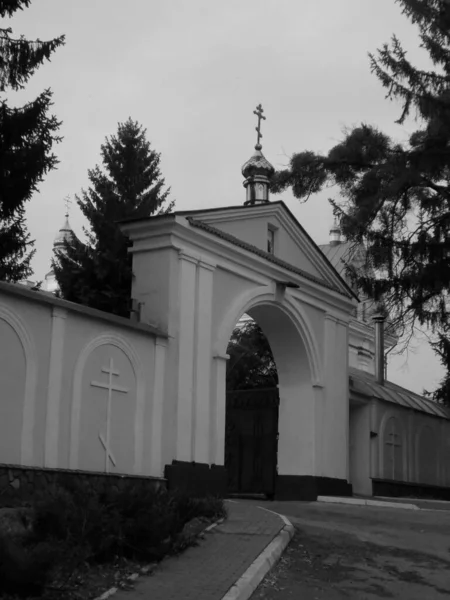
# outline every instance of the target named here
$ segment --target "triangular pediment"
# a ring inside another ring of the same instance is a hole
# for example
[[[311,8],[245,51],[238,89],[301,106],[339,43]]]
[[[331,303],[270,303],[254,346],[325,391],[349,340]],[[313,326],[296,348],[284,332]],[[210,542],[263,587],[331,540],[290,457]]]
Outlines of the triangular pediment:
[[[268,253],[269,237],[274,242],[273,256],[278,259],[306,273],[343,293],[348,296],[355,296],[352,291],[341,275],[330,262],[319,247],[300,224],[292,213],[282,201],[278,201],[265,204],[246,206],[236,206],[176,213],[190,219],[208,225],[230,237],[235,239],[264,253]]]

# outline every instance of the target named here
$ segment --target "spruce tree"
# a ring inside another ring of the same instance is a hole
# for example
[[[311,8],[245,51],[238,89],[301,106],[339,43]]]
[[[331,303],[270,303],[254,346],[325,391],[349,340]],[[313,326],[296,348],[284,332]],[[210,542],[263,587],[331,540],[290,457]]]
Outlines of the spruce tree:
[[[406,16],[417,26],[423,50],[428,54],[432,67],[428,70],[420,69],[411,63],[399,39],[395,36],[373,55],[369,55],[372,71],[387,91],[387,97],[400,102],[401,108],[397,123],[403,125],[409,117],[415,117],[414,130],[406,141],[395,141],[374,126],[363,124],[348,131],[343,140],[324,156],[308,151],[293,155],[288,168],[276,174],[273,185],[274,192],[291,186],[295,196],[304,199],[328,186],[337,186],[341,200],[333,203],[335,213],[341,217],[343,233],[356,244],[365,244],[367,249],[365,270],[349,272],[362,292],[377,300],[382,298],[395,322],[411,333],[416,322],[431,328],[437,337],[435,348],[448,370],[450,366],[449,337],[450,239],[450,2],[446,0],[397,0]],[[435,400],[450,402],[444,380],[442,388],[435,393]]]
[[[101,148],[103,169],[98,166],[88,172],[90,187],[77,198],[77,203],[90,225],[85,231],[87,242],[83,243],[74,236],[65,243],[64,251],[56,255],[53,265],[61,296],[68,300],[125,317],[130,316],[131,302],[132,264],[128,240],[120,231],[119,222],[129,218],[138,218],[171,211],[175,202],[168,201],[170,189],[164,189],[165,182],[160,171],[160,154],[153,150],[146,136],[146,130],[129,118],[126,123],[119,123],[117,134],[107,138]]]
[[[25,205],[37,190],[38,185],[49,171],[55,168],[58,161],[52,151],[53,144],[61,140],[56,134],[60,126],[55,116],[49,116],[52,96],[50,89],[45,90],[34,100],[21,107],[12,107],[5,99],[6,90],[16,91],[24,88],[28,80],[42,63],[64,42],[64,35],[47,42],[25,40],[23,36],[16,38],[12,37],[12,29],[1,25],[0,30],[0,279],[12,282],[16,282],[28,277],[32,274],[30,262],[34,253],[33,247],[34,243],[30,238],[25,221]],[[18,9],[22,10],[30,5],[31,0],[0,0],[0,18],[11,17]]]
[[[278,376],[276,366],[270,346],[266,337],[257,323],[253,321],[249,321],[236,327],[230,340],[227,351],[230,357],[227,363],[226,383],[228,391],[237,390],[274,387],[278,384]]]

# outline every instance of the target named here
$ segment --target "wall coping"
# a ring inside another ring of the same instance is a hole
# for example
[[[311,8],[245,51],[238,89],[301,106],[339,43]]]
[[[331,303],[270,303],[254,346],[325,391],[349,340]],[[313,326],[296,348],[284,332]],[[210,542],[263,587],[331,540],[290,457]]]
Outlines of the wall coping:
[[[92,477],[120,478],[122,479],[126,478],[144,480],[167,481],[164,477],[153,476],[149,475],[143,475],[120,473],[109,473],[98,471],[91,471],[74,469],[56,468],[33,466],[21,465],[4,463],[0,463],[0,470],[21,471],[31,471],[42,472],[61,473],[81,475],[86,475]]]
[[[423,488],[441,490],[450,490],[450,487],[437,484],[433,484],[416,482],[401,480],[395,480],[393,479],[374,477],[369,478],[374,482],[385,483],[404,486],[419,488]]]
[[[0,291],[13,296],[17,296],[29,301],[36,302],[47,305],[59,307],[66,310],[80,314],[88,318],[96,319],[111,323],[117,326],[152,335],[152,336],[166,339],[169,337],[167,333],[154,326],[143,323],[135,322],[129,319],[89,307],[55,297],[52,293],[39,290],[32,290],[22,284],[16,283],[9,283],[0,281]]]

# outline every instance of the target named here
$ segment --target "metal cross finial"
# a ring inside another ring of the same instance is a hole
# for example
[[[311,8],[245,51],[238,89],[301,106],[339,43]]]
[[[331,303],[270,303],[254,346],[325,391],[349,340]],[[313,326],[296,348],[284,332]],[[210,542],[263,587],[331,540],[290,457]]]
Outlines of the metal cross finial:
[[[69,211],[71,202],[70,195],[67,195],[64,199],[66,210],[66,217],[70,216],[69,215]]]
[[[261,131],[261,119],[266,120],[266,117],[261,113],[263,113],[263,109],[261,105],[262,104],[259,104],[254,112],[255,116],[256,114],[258,118],[258,126],[255,128],[257,132],[257,143],[255,147],[255,148],[260,150],[262,147],[260,143],[260,139],[263,137]]]

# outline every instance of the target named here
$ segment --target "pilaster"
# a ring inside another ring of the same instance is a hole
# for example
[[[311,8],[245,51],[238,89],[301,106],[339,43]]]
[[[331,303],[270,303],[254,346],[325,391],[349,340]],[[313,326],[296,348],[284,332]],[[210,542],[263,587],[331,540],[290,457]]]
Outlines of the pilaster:
[[[337,339],[337,329],[338,319],[332,315],[327,313],[324,318],[324,383],[325,389],[324,402],[320,404],[316,404],[315,419],[315,443],[316,453],[315,462],[320,462],[319,471],[315,469],[313,473],[318,473],[325,476],[330,469],[329,463],[332,458],[329,454],[333,446],[333,438],[335,434],[334,427],[339,424],[334,422],[333,416],[336,391],[334,378],[335,368],[335,358]]]
[[[372,478],[377,478],[381,477],[379,456],[380,454],[380,444],[383,442],[380,439],[380,433],[377,416],[378,410],[376,401],[372,400],[370,404],[370,421],[369,419],[370,427],[370,469],[369,476]]]
[[[190,462],[193,460],[192,451],[193,436],[192,423],[193,418],[194,366],[196,325],[195,321],[196,295],[197,284],[196,277],[197,259],[188,255],[183,251],[179,251],[179,319],[178,332],[179,336],[178,355],[178,374],[177,433],[176,456],[177,460]]]
[[[407,461],[407,470],[406,472],[408,481],[413,482],[415,481],[415,458],[414,427],[415,421],[413,412],[409,411],[406,421],[406,446],[404,450],[408,458]]]
[[[215,374],[214,379],[215,383],[213,412],[212,416],[213,446],[214,453],[213,458],[213,463],[217,465],[224,465],[225,449],[225,430],[226,408],[226,370],[227,360],[231,357],[227,354],[223,355],[218,355],[214,356],[214,360]]]
[[[210,437],[209,433],[210,423],[210,391],[212,356],[211,341],[212,311],[214,274],[215,266],[200,260],[197,267],[197,298],[195,320],[194,380],[192,449],[193,461],[200,463],[210,463]]]
[[[165,372],[165,368],[167,340],[158,337],[155,342],[154,373],[152,401],[151,438],[151,446],[150,467],[152,476],[161,476],[163,471],[162,456],[163,413]]]
[[[58,465],[58,448],[60,417],[60,405],[62,389],[62,377],[64,361],[64,350],[65,328],[67,314],[67,310],[54,306],[52,312],[51,346],[50,351],[48,382],[45,436],[44,461],[44,466],[48,468],[56,468]]]

